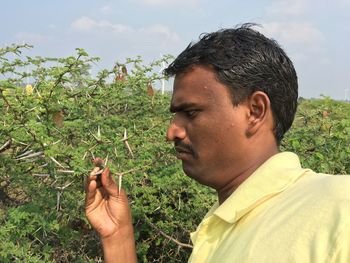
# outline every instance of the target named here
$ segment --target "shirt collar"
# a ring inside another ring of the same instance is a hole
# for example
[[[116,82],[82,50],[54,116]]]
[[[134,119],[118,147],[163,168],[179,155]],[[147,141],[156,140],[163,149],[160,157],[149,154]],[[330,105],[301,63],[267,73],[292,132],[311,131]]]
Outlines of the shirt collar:
[[[264,163],[250,176],[237,188],[225,202],[220,205],[215,204],[205,217],[209,217],[212,213],[228,223],[233,223],[240,219],[244,215],[250,211],[266,198],[277,193],[281,192],[294,182],[308,170],[306,169],[302,169],[297,155],[290,152],[283,152],[275,155],[270,158]]]

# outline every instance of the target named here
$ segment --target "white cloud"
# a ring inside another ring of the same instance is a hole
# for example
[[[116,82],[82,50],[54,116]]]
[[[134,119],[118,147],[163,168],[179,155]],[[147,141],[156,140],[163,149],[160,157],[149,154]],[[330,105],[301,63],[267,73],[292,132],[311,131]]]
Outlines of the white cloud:
[[[92,19],[88,17],[82,17],[72,22],[71,27],[71,28],[82,31],[87,31],[91,30],[95,25],[96,27],[96,22]]]
[[[133,52],[137,54],[142,50],[142,51],[155,53],[154,51],[167,53],[172,51],[180,45],[182,44],[179,35],[165,25],[157,24],[141,27],[133,27],[125,24],[113,23],[107,20],[96,20],[85,16],[76,20],[71,23],[71,29],[76,36],[79,32],[79,37],[84,39],[90,43],[97,43],[97,41],[101,43],[118,43],[118,48],[125,49],[126,53]]]
[[[156,38],[161,40],[162,43],[170,41],[179,43],[178,42],[180,41],[180,37],[175,33],[173,32],[167,27],[163,25],[159,24],[155,25],[153,25],[149,27],[145,28],[141,28],[140,30],[137,30],[144,35],[150,37],[156,37]]]
[[[299,16],[306,12],[307,4],[311,1],[304,0],[280,0],[272,3],[266,10],[269,15],[280,16]]]
[[[109,5],[105,5],[103,6],[99,9],[101,13],[107,15],[107,14],[111,14],[113,11],[113,10]]]
[[[87,32],[97,30],[105,30],[110,31],[114,33],[119,33],[128,32],[132,31],[132,28],[126,25],[120,24],[114,24],[106,20],[103,20],[97,21],[88,17],[84,16],[76,20],[71,23],[71,28],[78,31],[82,31]]]
[[[268,37],[277,40],[280,45],[287,51],[292,60],[302,65],[307,61],[317,61],[318,64],[326,65],[330,61],[328,57],[325,42],[326,37],[321,29],[314,24],[316,23],[311,23],[312,19],[312,13],[316,5],[319,9],[324,3],[324,1],[310,0],[274,0],[271,5],[267,7],[266,11],[267,17],[266,22],[262,22],[263,28],[259,28],[257,29]],[[350,0],[335,0],[338,1],[350,1]]]
[[[325,35],[316,27],[309,22],[295,21],[294,20],[287,22],[277,22],[277,21],[262,23],[263,28],[256,28],[261,32],[268,37],[276,40],[288,54],[294,63],[295,62],[299,66],[308,61],[312,61],[315,63],[326,65],[325,64],[329,63],[329,59],[327,55],[327,51],[324,45],[325,43]]]
[[[324,39],[324,36],[320,30],[311,24],[307,22],[295,22],[271,22],[263,23],[263,28],[260,30],[269,37],[271,37],[280,41],[287,44],[300,45],[314,45],[318,46]]]
[[[162,42],[167,41],[179,42],[180,40],[179,36],[175,33],[170,30],[167,26],[159,24],[152,25],[148,27],[136,28],[127,25],[121,24],[117,24],[110,22],[106,20],[95,20],[91,18],[85,16],[76,20],[71,23],[71,29],[82,32],[87,33],[106,33],[107,35],[112,34],[119,34],[129,35],[133,38],[146,38],[145,40],[152,38],[156,38]]]

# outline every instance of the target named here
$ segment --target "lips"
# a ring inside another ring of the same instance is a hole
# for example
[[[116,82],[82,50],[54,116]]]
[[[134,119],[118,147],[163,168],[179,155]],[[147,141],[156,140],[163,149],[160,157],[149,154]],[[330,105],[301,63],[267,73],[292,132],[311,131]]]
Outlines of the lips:
[[[193,155],[191,151],[185,148],[179,146],[175,146],[176,153],[176,157],[181,160],[187,159],[188,158]]]
[[[183,147],[179,146],[175,146],[175,150],[178,152],[182,153],[186,153],[191,154],[191,151]]]

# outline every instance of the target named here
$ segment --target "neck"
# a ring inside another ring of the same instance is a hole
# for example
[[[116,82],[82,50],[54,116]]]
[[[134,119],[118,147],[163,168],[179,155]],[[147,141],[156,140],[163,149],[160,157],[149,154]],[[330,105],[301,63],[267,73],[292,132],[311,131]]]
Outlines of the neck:
[[[265,151],[264,154],[259,155],[255,156],[254,161],[250,161],[246,168],[239,173],[232,177],[231,178],[224,186],[218,189],[217,190],[218,198],[220,206],[249,176],[253,174],[258,167],[259,167],[267,160],[272,156],[278,153],[279,151],[277,147],[272,147],[269,151]]]

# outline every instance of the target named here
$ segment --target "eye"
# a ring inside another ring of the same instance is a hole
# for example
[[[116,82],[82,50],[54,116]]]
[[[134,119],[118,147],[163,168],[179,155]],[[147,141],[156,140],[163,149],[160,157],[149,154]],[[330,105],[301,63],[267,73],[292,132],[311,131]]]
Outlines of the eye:
[[[198,112],[197,110],[187,110],[189,111],[185,111],[186,116],[189,118],[194,118]]]

